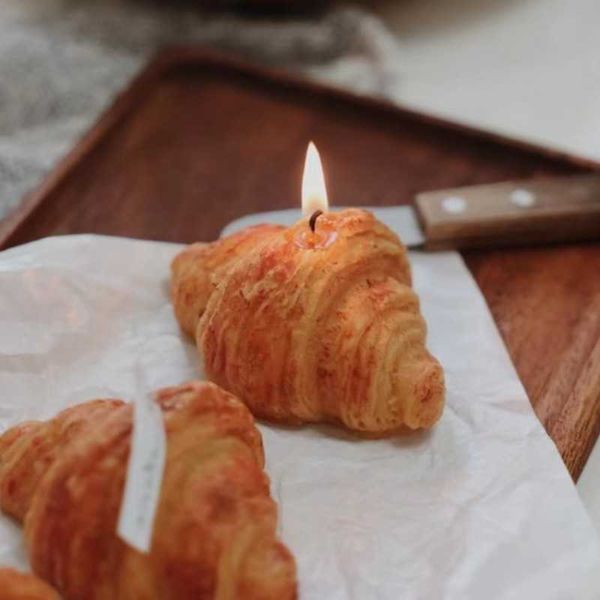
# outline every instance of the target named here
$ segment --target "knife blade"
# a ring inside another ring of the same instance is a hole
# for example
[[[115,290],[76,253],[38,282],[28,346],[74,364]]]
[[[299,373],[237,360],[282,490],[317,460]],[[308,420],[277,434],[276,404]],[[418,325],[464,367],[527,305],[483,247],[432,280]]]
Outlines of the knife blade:
[[[413,204],[390,207],[364,207],[397,232],[405,245],[411,248],[438,249],[458,249],[551,243],[573,241],[600,240],[600,174],[504,182],[418,193]],[[250,225],[267,222],[290,225],[302,217],[301,209],[285,209],[244,216],[228,224],[220,235],[227,235]],[[331,211],[344,208],[332,206]]]

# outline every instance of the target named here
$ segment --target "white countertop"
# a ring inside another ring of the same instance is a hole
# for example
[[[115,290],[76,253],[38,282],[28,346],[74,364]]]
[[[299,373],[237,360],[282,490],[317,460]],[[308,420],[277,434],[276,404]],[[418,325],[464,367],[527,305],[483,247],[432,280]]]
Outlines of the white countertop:
[[[400,2],[387,1],[378,10],[396,34],[401,50],[400,76],[393,90],[395,98],[400,102],[471,124],[600,160],[600,2],[596,0],[505,0],[408,0]]]

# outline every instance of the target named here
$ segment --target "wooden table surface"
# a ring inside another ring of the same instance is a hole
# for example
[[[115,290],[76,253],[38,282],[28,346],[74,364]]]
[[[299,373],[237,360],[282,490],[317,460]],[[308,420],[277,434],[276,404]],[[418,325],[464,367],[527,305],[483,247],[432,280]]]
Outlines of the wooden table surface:
[[[194,49],[167,50],[132,85],[38,190],[31,194],[18,212],[0,225],[0,249],[50,235],[89,232],[182,242],[214,239],[229,221],[246,213],[297,206],[304,154],[308,140],[315,140],[324,160],[333,205],[392,205],[410,202],[419,191],[519,178],[584,173],[597,169],[599,165],[462,128],[373,100],[361,99],[288,76],[247,66]],[[600,429],[600,243],[590,243],[545,247],[472,251],[463,255],[487,301],[536,412],[559,449],[574,479],[578,478]]]

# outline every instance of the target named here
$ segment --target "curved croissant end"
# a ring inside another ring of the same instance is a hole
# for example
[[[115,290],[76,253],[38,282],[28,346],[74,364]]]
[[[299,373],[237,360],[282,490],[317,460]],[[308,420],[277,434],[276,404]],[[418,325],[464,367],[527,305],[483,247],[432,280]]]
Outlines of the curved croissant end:
[[[406,250],[395,234],[365,210],[352,209],[322,215],[317,222],[317,232],[311,235],[305,218],[289,229],[267,226],[252,228],[204,247],[201,253],[192,246],[177,257],[173,265],[173,298],[176,314],[184,330],[194,333],[209,378],[240,397],[258,417],[290,423],[324,421],[339,422],[352,429],[379,434],[392,432],[405,425],[413,429],[432,426],[441,415],[444,401],[443,369],[425,348],[426,326],[420,313],[418,299],[411,286],[411,276]]]
[[[69,408],[50,421],[24,424],[8,431],[0,439],[0,506],[24,523],[31,564],[35,572],[53,585],[68,599],[111,600],[115,598],[179,599],[272,600],[296,598],[295,566],[291,554],[276,537],[276,507],[269,494],[269,481],[263,470],[264,458],[260,435],[247,408],[236,399],[213,384],[194,382],[159,392],[158,401],[163,412],[167,437],[167,457],[150,553],[142,555],[117,538],[116,529],[125,480],[132,425],[132,407],[119,401],[93,401]]]
[[[258,225],[244,230],[217,242],[211,243],[194,243],[177,255],[172,264],[173,279],[172,284],[172,293],[176,316],[183,330],[190,336],[194,335],[197,322],[204,310],[211,294],[214,289],[214,278],[222,266],[229,264],[243,256],[255,245],[257,236],[261,238],[282,230],[283,227],[275,225]]]
[[[59,600],[58,594],[49,586],[44,582],[33,575],[24,573],[8,568],[0,568],[0,598],[3,600]]]

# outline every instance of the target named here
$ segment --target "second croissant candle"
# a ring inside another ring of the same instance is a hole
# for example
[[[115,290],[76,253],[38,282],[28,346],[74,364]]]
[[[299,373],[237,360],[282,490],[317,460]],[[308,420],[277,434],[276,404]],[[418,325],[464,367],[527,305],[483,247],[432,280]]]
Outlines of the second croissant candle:
[[[305,216],[289,228],[271,224],[258,225],[209,244],[192,244],[176,257],[172,266],[172,293],[176,316],[183,330],[192,336],[203,357],[206,376],[243,400],[256,417],[284,423],[335,422],[354,430],[380,435],[392,433],[403,427],[414,429],[433,426],[442,413],[444,401],[444,379],[440,364],[425,348],[426,326],[419,309],[419,301],[411,286],[411,276],[406,249],[394,233],[366,210],[352,209],[328,212],[324,182],[314,177],[320,168],[317,151],[309,149],[303,187],[303,207]]]

